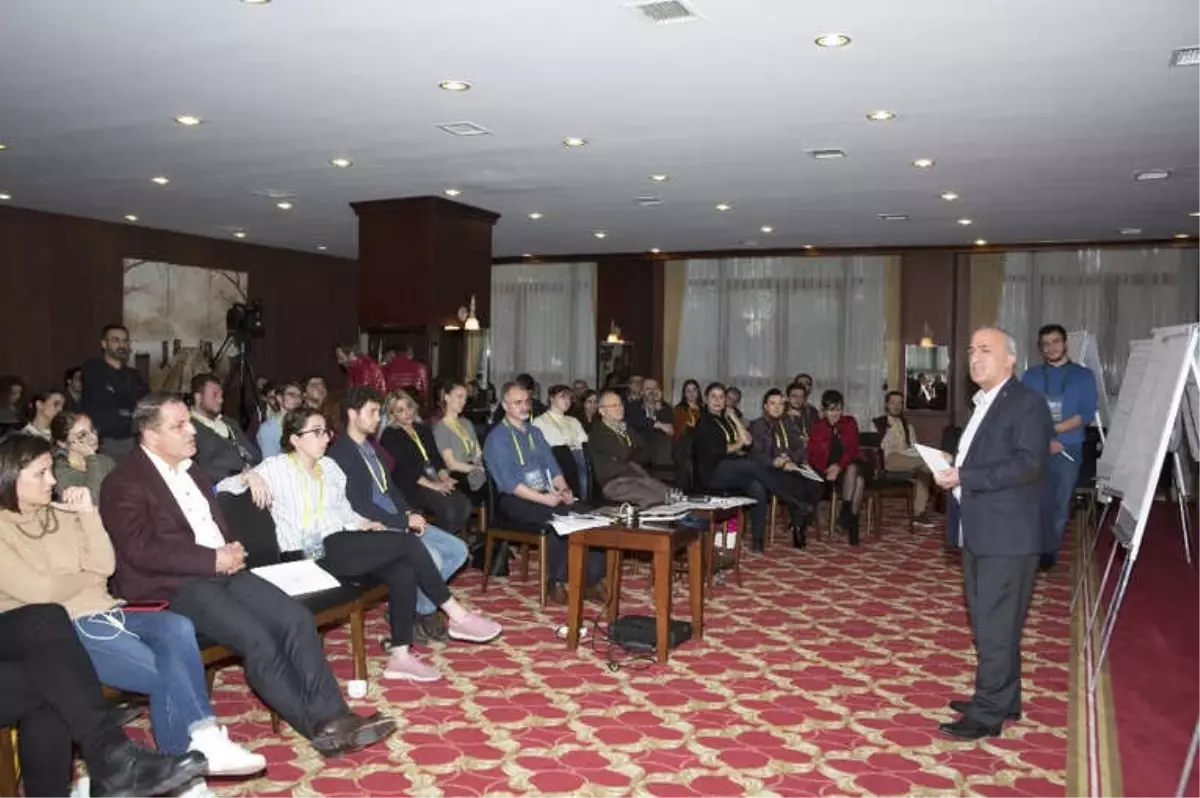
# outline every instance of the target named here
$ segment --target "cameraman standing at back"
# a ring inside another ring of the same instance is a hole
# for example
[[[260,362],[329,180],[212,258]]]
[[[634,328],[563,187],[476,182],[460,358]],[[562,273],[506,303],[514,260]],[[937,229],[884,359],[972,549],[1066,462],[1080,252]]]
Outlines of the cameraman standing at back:
[[[135,442],[132,413],[138,401],[148,393],[148,388],[136,369],[127,365],[132,351],[129,330],[121,324],[110,324],[103,327],[101,343],[102,356],[88,360],[82,365],[83,378],[82,411],[90,417],[101,439],[100,451],[118,461],[133,450]]]

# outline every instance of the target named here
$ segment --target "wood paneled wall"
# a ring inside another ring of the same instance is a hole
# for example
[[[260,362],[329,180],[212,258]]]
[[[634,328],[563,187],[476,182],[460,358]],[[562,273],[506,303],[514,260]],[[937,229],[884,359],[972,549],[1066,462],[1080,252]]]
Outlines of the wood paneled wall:
[[[247,271],[251,296],[264,301],[267,336],[256,340],[251,358],[258,373],[269,378],[296,378],[309,372],[332,378],[338,373],[331,349],[337,341],[353,340],[357,331],[358,269],[356,261],[267,247],[14,208],[0,208],[0,330],[0,372],[18,374],[33,389],[59,386],[63,370],[97,354],[102,326],[123,319],[123,258],[135,257],[191,266]]]

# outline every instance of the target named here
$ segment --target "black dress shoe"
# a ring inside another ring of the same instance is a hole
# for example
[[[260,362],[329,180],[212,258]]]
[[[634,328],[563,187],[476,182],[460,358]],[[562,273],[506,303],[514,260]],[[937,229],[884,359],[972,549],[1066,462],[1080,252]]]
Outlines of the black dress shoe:
[[[179,755],[169,755],[141,748],[129,740],[107,753],[103,772],[92,776],[90,791],[91,796],[156,796],[174,792],[205,775],[209,764],[203,754],[194,751]]]
[[[939,724],[939,730],[943,735],[963,740],[977,740],[986,737],[1000,736],[1002,725],[990,726],[982,724],[965,717],[953,722]]]
[[[963,700],[953,700],[949,702],[949,707],[956,712],[963,715],[967,713],[971,701]],[[1007,721],[1019,721],[1023,718],[1021,712],[1010,712],[1005,715],[1004,719]]]
[[[792,539],[794,547],[798,549],[804,549],[807,545],[807,540],[804,526],[796,525],[791,528]]]
[[[365,748],[386,738],[396,730],[395,720],[379,712],[364,717],[352,712],[348,712],[322,725],[312,740],[313,747],[325,757],[334,757]]]

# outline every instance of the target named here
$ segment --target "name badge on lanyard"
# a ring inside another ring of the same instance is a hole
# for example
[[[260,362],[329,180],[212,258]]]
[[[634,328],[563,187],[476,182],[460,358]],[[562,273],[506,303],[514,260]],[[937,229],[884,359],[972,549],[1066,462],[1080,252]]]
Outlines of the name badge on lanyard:
[[[1043,366],[1043,387],[1049,409],[1055,424],[1062,423],[1064,416],[1064,400],[1069,379],[1069,374],[1066,370],[1062,371],[1062,381],[1057,395],[1051,395],[1049,384],[1049,366]],[[1067,369],[1069,365],[1061,368]]]

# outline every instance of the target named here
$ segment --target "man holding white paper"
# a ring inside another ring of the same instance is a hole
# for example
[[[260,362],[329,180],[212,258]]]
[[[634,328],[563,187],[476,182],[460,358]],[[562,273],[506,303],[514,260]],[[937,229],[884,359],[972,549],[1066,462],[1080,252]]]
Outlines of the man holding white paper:
[[[963,554],[964,584],[978,662],[972,699],[951,701],[950,707],[962,716],[956,721],[939,725],[943,735],[970,740],[999,735],[1004,722],[1021,718],[1020,642],[1048,519],[1042,480],[1047,467],[1054,430],[1047,404],[1039,394],[1012,378],[1017,354],[1014,340],[1001,329],[987,328],[975,331],[968,350],[971,378],[981,388],[974,398],[975,408],[960,439],[953,466],[933,470],[936,483],[952,493],[947,520],[951,532],[957,531]]]

